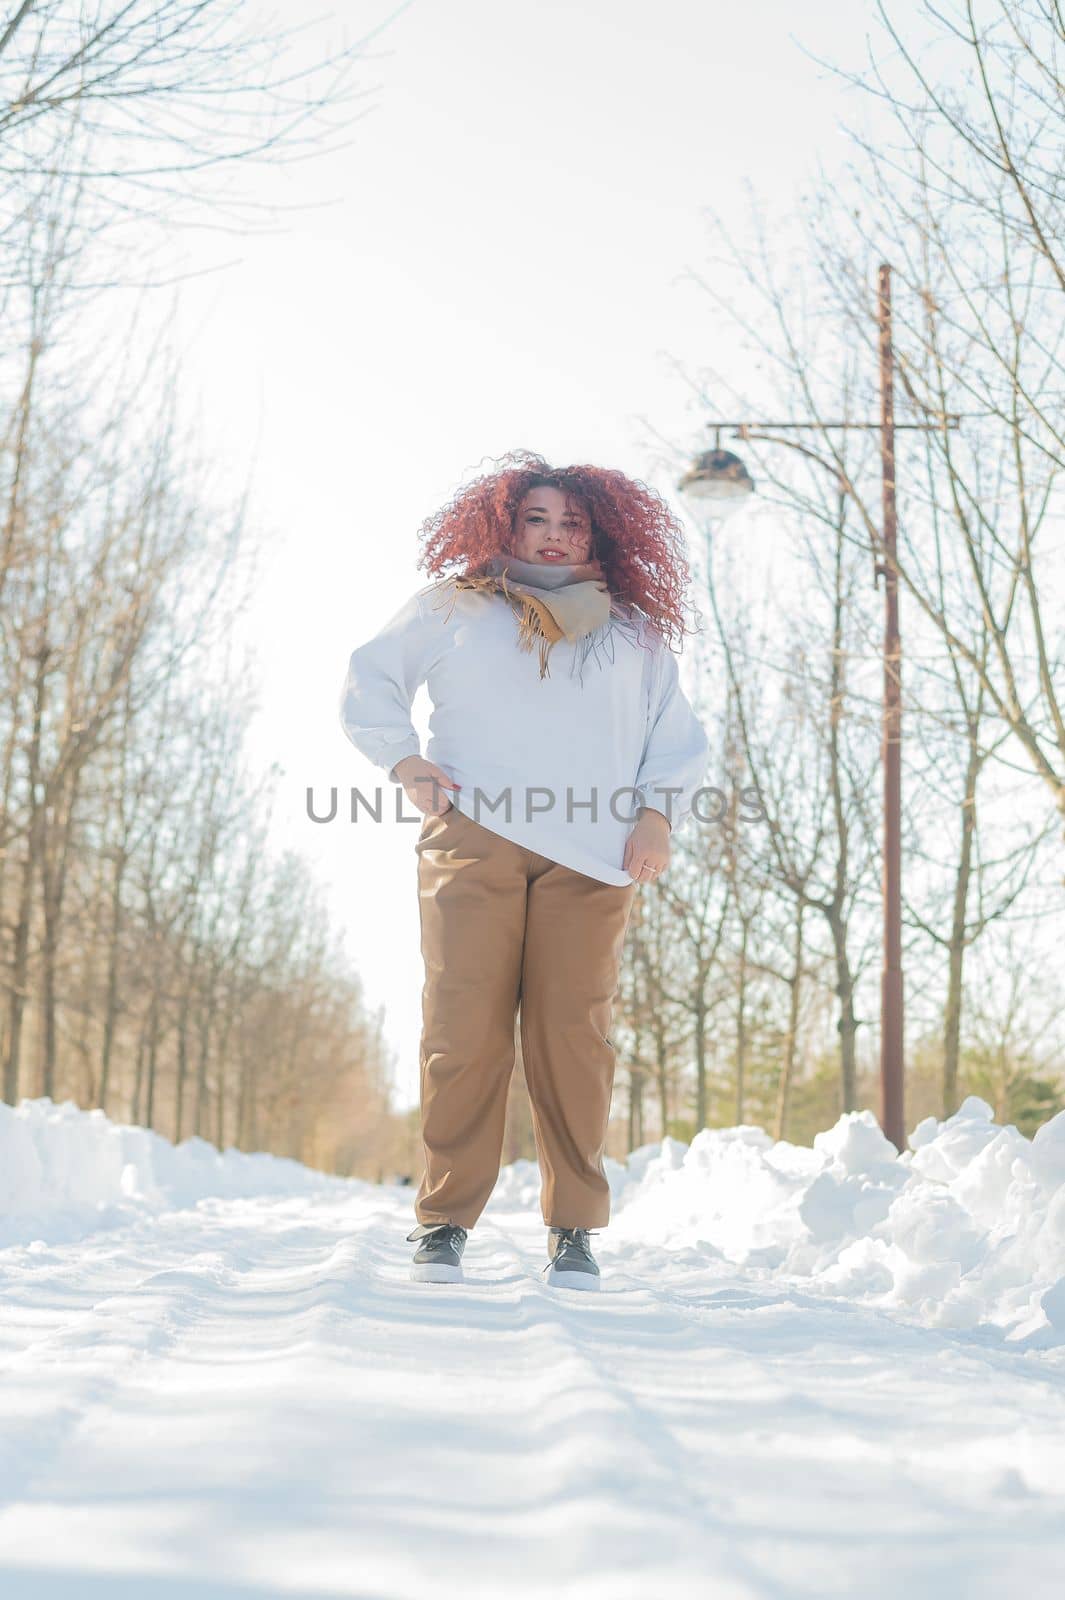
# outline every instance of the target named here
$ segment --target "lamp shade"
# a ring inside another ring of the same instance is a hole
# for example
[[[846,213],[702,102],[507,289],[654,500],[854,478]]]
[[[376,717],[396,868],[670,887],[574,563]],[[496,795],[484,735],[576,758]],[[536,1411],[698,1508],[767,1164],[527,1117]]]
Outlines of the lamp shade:
[[[754,491],[755,484],[742,460],[732,452],[721,448],[716,448],[698,455],[678,483],[678,491],[693,500],[714,502],[739,501]]]

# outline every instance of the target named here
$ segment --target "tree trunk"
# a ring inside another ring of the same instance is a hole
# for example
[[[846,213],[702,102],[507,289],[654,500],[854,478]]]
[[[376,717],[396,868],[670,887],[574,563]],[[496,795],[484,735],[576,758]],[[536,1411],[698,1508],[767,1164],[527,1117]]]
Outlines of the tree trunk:
[[[790,1096],[796,1058],[802,965],[804,904],[801,899],[797,902],[793,970],[789,985],[789,1011],[778,1087],[774,1136],[778,1141],[786,1139],[790,1104]]]
[[[708,1126],[708,1098],[706,1032],[706,1008],[702,998],[702,978],[700,974],[699,983],[699,993],[694,1010],[695,1024],[694,1042],[695,1046],[696,1082],[695,1133]]]
[[[846,928],[838,916],[830,915],[828,919],[833,937],[839,1004],[838,1030],[840,1037],[842,1112],[857,1111],[856,1040],[857,1024],[854,1008],[854,986],[846,946]]]
[[[118,1013],[119,947],[123,922],[122,885],[126,862],[124,852],[116,857],[111,894],[111,909],[104,1018],[98,1099],[99,1106],[106,1111],[110,1086],[111,1067]]]
[[[743,1124],[745,1105],[745,1074],[747,1042],[746,1029],[747,950],[749,934],[749,925],[745,917],[742,922],[742,932],[737,990],[737,1040],[735,1120],[737,1127]]]
[[[976,823],[976,784],[980,766],[980,755],[974,738],[970,744],[962,812],[961,844],[954,890],[948,966],[948,984],[944,1021],[943,1092],[943,1117],[949,1117],[957,1110],[963,970],[966,941],[968,896],[972,870],[972,854]]]

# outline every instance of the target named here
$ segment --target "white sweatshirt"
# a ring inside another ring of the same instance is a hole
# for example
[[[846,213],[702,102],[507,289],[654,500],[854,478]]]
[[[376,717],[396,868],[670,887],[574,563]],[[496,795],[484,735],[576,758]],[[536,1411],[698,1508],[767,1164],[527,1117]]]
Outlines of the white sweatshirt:
[[[665,813],[675,831],[691,813],[692,796],[704,779],[709,739],[680,687],[676,654],[645,618],[610,629],[583,665],[583,686],[574,670],[576,645],[562,638],[551,647],[547,676],[541,680],[538,651],[518,648],[518,617],[504,597],[493,592],[447,589],[438,581],[418,590],[376,635],[352,653],[340,705],[341,725],[355,748],[388,775],[405,756],[422,753],[462,787],[441,792],[467,817],[538,854],[606,883],[625,886],[635,881],[622,867],[624,848],[642,804]],[[433,707],[425,752],[409,716],[414,694],[425,682]]]

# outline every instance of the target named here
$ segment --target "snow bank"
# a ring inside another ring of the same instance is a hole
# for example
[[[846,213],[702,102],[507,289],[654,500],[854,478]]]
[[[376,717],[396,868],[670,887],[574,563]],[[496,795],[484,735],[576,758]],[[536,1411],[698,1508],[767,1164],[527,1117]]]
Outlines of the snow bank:
[[[900,1158],[869,1111],[845,1115],[834,1128],[817,1136],[813,1150],[773,1142],[762,1130],[748,1127],[700,1133],[689,1146],[670,1139],[634,1152],[627,1166],[610,1163],[614,1205],[610,1241],[706,1248],[711,1257],[788,1280],[808,1291],[881,1307],[927,1326],[998,1330],[998,1336],[1040,1347],[1065,1344],[1065,1112],[1027,1139],[1012,1126],[996,1126],[990,1105],[970,1097],[951,1119],[919,1123]]]
[[[240,1198],[259,1195],[303,1195],[337,1188],[346,1181],[317,1173],[293,1160],[229,1149],[223,1153],[204,1140],[193,1137],[177,1145],[144,1128],[113,1123],[101,1110],[84,1111],[69,1101],[58,1105],[47,1099],[23,1100],[16,1108],[0,1102],[0,1246],[43,1239],[51,1243],[80,1238],[98,1229],[125,1225],[143,1214],[187,1208],[209,1198]]]
[[[898,1155],[869,1111],[845,1115],[810,1148],[775,1142],[757,1126],[703,1131],[688,1145],[671,1137],[632,1151],[627,1163],[604,1162],[613,1197],[608,1238],[611,1252],[645,1246],[686,1252],[687,1265],[720,1274],[730,1264],[801,1290],[876,1307],[923,1325],[979,1330],[1035,1348],[1065,1346],[1065,1112],[1027,1139],[1014,1126],[998,1127],[986,1102],[969,1097],[952,1119],[919,1123],[903,1156]],[[490,1204],[507,1210],[539,1206],[540,1181],[536,1163],[522,1160],[503,1170]]]
[[[717,1278],[731,1267],[811,1293],[885,1309],[897,1317],[935,1326],[977,1330],[1034,1348],[1065,1346],[1065,1112],[1044,1125],[1030,1141],[1011,1126],[996,1126],[990,1106],[971,1097],[950,1120],[921,1122],[900,1158],[868,1111],[844,1116],[809,1148],[777,1143],[755,1126],[703,1131],[688,1145],[671,1137],[633,1151],[627,1163],[605,1162],[613,1198],[608,1240],[615,1262],[651,1246],[684,1253],[684,1266]],[[289,1160],[216,1148],[194,1137],[177,1146],[142,1128],[113,1124],[103,1113],[38,1099],[0,1108],[0,1245],[44,1239],[55,1242],[213,1198],[339,1194],[371,1187],[319,1174]],[[539,1210],[540,1177],[536,1162],[518,1161],[501,1170],[489,1210]]]

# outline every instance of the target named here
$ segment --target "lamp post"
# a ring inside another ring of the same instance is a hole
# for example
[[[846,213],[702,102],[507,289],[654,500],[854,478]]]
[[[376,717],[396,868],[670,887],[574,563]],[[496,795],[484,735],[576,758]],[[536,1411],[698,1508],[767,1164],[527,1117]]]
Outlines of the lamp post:
[[[931,422],[896,423],[894,417],[890,265],[881,264],[878,275],[878,344],[880,379],[880,418],[878,422],[722,422],[713,424],[717,432],[715,449],[699,454],[678,484],[678,490],[701,506],[711,504],[724,516],[756,490],[753,480],[739,456],[720,447],[721,429],[733,429],[737,438],[787,445],[834,473],[843,492],[858,498],[842,467],[798,440],[777,437],[780,433],[802,430],[879,430],[881,443],[882,522],[877,543],[882,559],[874,562],[874,583],[885,577],[884,666],[881,750],[883,789],[883,854],[882,858],[883,948],[881,981],[880,1120],[884,1133],[901,1153],[906,1146],[903,1049],[904,1005],[901,936],[901,650],[896,560],[897,528],[895,481],[895,433],[900,428],[927,432],[957,425],[958,417],[950,414]]]

